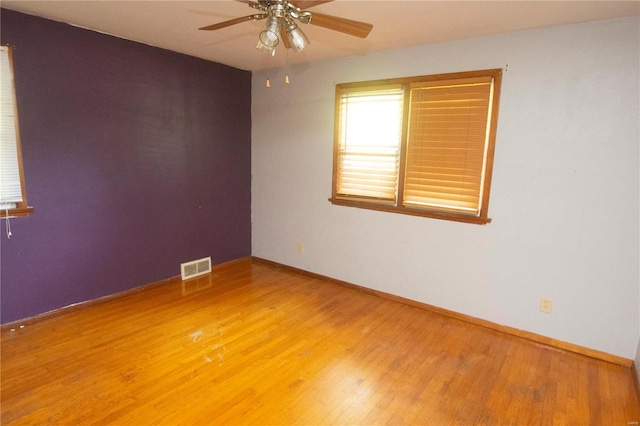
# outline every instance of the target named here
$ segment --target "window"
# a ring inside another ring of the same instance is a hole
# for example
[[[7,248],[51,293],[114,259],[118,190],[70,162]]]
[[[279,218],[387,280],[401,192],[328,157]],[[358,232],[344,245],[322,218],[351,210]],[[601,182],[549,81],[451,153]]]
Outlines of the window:
[[[0,217],[15,216],[25,216],[34,209],[27,207],[20,142],[18,120],[13,71],[13,60],[11,47],[2,46],[0,76],[0,201]]]
[[[336,88],[336,105],[333,184],[331,202],[335,204],[482,224],[490,222],[488,207],[502,70],[489,70],[396,79],[370,82],[339,84]]]

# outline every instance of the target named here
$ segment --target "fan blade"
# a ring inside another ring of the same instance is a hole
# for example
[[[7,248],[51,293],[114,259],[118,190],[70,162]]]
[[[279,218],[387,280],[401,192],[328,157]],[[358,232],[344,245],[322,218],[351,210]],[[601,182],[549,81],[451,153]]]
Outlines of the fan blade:
[[[253,14],[255,15],[250,15],[230,20],[215,24],[199,28],[199,30],[215,30],[223,28],[240,23],[248,21],[259,20],[266,18],[268,14]]]
[[[290,49],[292,47],[287,36],[284,26],[283,25],[280,29],[280,39],[286,49]]]
[[[310,24],[332,30],[341,32],[350,35],[362,38],[366,38],[374,26],[371,24],[365,23],[344,18],[313,12],[312,13]]]
[[[328,3],[334,1],[332,0],[322,0],[314,1],[308,0],[310,1],[295,1],[291,2],[292,4],[302,10],[304,10],[323,4]]]

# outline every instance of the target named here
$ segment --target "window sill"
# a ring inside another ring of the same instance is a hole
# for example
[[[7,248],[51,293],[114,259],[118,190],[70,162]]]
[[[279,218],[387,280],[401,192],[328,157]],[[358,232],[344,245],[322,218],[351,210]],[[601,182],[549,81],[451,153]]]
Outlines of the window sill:
[[[8,217],[7,215],[7,211],[5,210],[0,210],[0,218],[28,217],[27,216],[34,211],[34,207],[22,207],[24,208],[19,208],[9,209],[8,212]]]
[[[481,217],[457,213],[446,212],[413,208],[405,207],[401,207],[393,205],[379,204],[368,202],[352,200],[347,200],[339,198],[329,198],[330,202],[335,205],[360,208],[379,211],[431,218],[445,220],[484,225],[491,222],[491,218]]]

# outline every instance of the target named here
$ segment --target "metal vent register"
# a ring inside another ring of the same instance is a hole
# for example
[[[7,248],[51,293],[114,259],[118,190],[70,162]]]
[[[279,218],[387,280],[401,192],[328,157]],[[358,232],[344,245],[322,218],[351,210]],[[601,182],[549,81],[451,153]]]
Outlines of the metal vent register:
[[[201,259],[192,261],[181,264],[181,274],[182,280],[190,279],[202,275],[207,274],[211,272],[211,257]]]

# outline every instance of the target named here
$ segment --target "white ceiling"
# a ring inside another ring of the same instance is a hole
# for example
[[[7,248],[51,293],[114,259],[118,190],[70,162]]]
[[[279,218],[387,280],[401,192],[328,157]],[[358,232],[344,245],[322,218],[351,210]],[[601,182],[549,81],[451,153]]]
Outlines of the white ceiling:
[[[370,52],[557,25],[640,15],[640,1],[427,1],[423,0],[403,1],[353,1],[337,0],[309,10],[370,23],[375,26],[368,38],[362,39],[310,25],[300,25],[311,41],[310,47],[299,55],[280,47],[274,58],[255,49],[258,34],[265,21],[250,21],[215,31],[198,31],[199,27],[255,13],[247,4],[231,0],[187,1],[111,1],[107,0],[79,1],[47,1],[1,0],[0,5],[5,8],[68,23],[246,70],[258,70],[342,56],[364,55]]]

